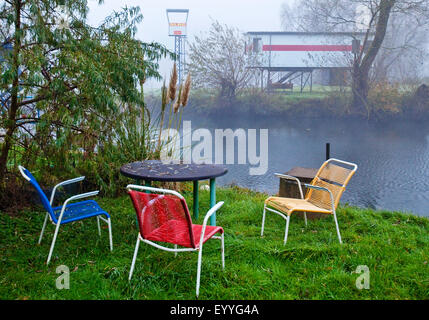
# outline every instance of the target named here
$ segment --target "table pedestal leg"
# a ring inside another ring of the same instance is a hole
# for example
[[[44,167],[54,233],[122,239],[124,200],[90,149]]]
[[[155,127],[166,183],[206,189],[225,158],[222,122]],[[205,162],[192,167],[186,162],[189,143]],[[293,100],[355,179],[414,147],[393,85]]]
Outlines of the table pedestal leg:
[[[199,183],[198,181],[194,181],[193,184],[193,206],[194,218],[197,219],[198,219],[199,215]]]
[[[210,179],[210,208],[214,207],[216,204],[216,179]],[[216,226],[216,213],[210,217],[210,222],[211,226]]]

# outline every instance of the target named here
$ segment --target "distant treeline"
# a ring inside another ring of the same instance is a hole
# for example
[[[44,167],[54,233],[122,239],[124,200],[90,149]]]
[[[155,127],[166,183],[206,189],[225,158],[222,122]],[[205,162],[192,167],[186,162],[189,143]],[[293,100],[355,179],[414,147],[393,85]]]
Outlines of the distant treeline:
[[[354,114],[351,105],[351,90],[305,92],[301,93],[283,92],[265,92],[255,89],[244,90],[238,94],[234,100],[222,98],[215,90],[201,89],[192,92],[186,112],[201,115],[251,115],[293,117],[314,118],[362,118],[362,115]],[[420,119],[425,120],[429,119],[429,86],[424,84],[412,89],[405,89],[396,85],[384,84],[377,84],[370,90],[367,108],[367,115],[363,118],[373,120],[398,119]],[[160,97],[156,94],[152,94],[147,97],[146,102],[155,107],[160,104]]]

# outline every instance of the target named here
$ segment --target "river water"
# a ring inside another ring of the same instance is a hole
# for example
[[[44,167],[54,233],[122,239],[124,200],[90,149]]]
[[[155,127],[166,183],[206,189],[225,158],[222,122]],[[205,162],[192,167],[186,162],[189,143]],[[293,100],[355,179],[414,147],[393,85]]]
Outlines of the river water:
[[[256,119],[240,117],[198,117],[185,114],[185,120],[192,120],[192,129],[207,128],[214,134],[214,129],[269,129],[268,170],[266,174],[259,176],[250,176],[249,165],[227,165],[229,171],[227,175],[218,179],[220,185],[233,184],[274,195],[278,192],[279,182],[274,173],[283,173],[294,167],[318,168],[325,159],[325,143],[331,143],[331,157],[357,163],[359,167],[342,198],[342,203],[367,208],[407,212],[422,216],[429,216],[429,126],[422,122],[400,121],[377,123],[353,120],[320,120],[308,119],[295,121],[260,117]]]

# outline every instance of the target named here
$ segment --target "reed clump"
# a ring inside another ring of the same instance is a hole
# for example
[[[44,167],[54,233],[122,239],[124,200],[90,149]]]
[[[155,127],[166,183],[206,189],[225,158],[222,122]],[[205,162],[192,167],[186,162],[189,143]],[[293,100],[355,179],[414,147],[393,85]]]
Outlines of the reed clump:
[[[168,108],[169,110],[167,131],[174,127],[177,131],[181,130],[183,110],[188,103],[190,95],[192,79],[190,74],[188,74],[184,83],[178,83],[178,75],[176,62],[174,64],[171,73],[168,88],[166,85],[165,80],[161,92],[161,110],[158,143],[158,150],[159,152],[162,148],[161,134],[164,129],[165,117]]]

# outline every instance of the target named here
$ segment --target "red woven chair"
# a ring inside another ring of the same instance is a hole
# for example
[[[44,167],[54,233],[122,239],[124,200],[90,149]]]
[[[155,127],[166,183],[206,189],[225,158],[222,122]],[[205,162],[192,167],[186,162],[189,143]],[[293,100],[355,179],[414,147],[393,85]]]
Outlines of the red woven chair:
[[[208,220],[225,202],[218,202],[214,207],[209,210],[204,219],[203,225],[193,225],[186,202],[183,196],[177,192],[170,190],[133,185],[128,185],[127,188],[137,214],[140,233],[139,232],[129,275],[129,281],[131,279],[134,269],[140,242],[144,242],[162,250],[174,252],[176,256],[178,252],[198,251],[197,279],[196,286],[196,295],[198,298],[199,292],[203,244],[208,240],[212,238],[221,240],[221,245],[222,267],[224,270],[224,231],[221,227],[207,226]],[[160,245],[154,242],[169,243],[174,244],[174,249]],[[220,234],[220,236],[215,236],[215,234]]]

